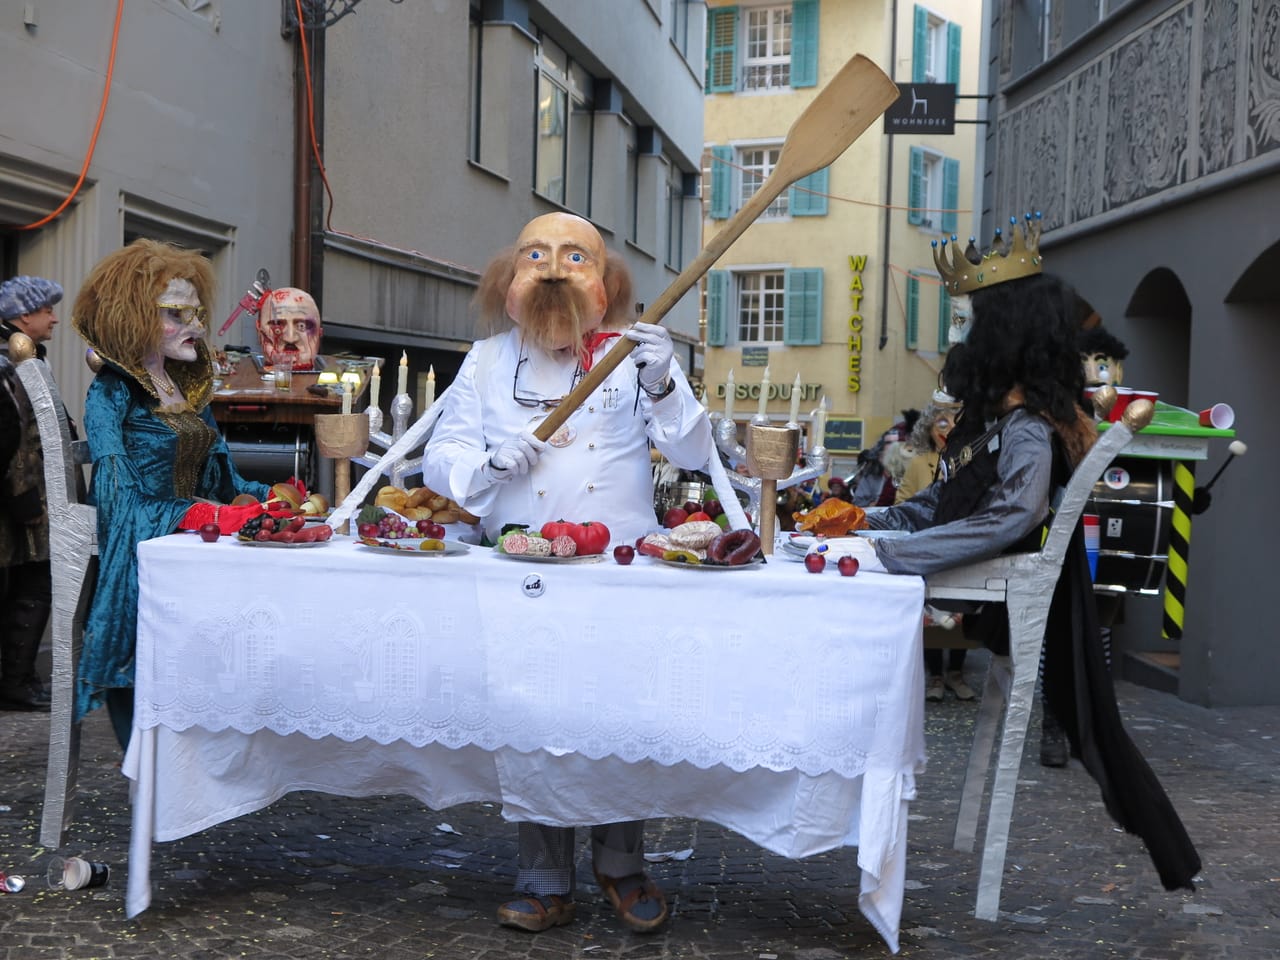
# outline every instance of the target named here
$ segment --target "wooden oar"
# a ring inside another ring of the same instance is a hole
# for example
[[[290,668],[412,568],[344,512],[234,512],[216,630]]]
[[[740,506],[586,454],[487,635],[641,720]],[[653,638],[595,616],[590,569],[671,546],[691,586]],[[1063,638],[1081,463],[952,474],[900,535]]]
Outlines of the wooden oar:
[[[844,66],[791,125],[775,168],[763,184],[639,318],[642,323],[658,323],[690,288],[694,286],[728,248],[782,191],[798,180],[830,164],[843,153],[898,96],[896,85],[873,62],[858,54]],[[622,336],[536,428],[535,435],[544,442],[553,434],[635,347],[635,342]]]

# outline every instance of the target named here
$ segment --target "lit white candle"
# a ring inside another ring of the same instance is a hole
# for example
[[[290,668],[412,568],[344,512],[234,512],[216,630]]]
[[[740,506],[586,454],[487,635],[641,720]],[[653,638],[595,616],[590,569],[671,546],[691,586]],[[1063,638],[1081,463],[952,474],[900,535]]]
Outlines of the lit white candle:
[[[813,429],[813,446],[824,446],[826,414],[826,399],[824,394],[815,413]]]
[[[375,363],[370,382],[370,397],[369,406],[372,408],[377,408],[379,403],[381,376],[380,375],[380,363]]]
[[[349,382],[343,382],[342,406],[341,411],[344,415],[352,413],[352,407],[354,392],[354,385]]]
[[[770,368],[766,365],[760,386],[758,413],[759,417],[765,417],[768,397],[768,391],[770,384]]]
[[[725,401],[724,418],[728,421],[734,420],[734,405],[736,388],[733,369],[731,367],[727,376],[725,387]]]
[[[435,381],[434,367],[430,364],[426,379],[426,391],[424,408],[429,407],[434,403],[436,386]]]
[[[408,368],[407,353],[402,350],[402,357],[399,364],[397,394],[402,395],[407,393],[407,380]]]
[[[797,373],[791,392],[789,416],[788,423],[799,425],[800,398],[802,389],[802,381],[800,373]]]

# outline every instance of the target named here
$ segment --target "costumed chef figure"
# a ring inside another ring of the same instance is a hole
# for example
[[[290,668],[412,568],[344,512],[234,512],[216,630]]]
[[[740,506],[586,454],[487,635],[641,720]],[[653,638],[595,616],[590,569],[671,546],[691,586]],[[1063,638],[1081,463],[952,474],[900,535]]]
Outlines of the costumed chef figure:
[[[564,212],[535,217],[522,230],[514,247],[499,254],[487,268],[475,300],[494,335],[473,345],[449,391],[423,458],[423,482],[481,518],[486,540],[496,542],[505,523],[529,524],[531,530],[558,519],[602,521],[610,529],[613,543],[629,543],[655,526],[649,440],[678,468],[703,468],[711,449],[711,424],[674,358],[670,336],[660,325],[627,322],[632,308],[630,279],[620,258],[607,252],[601,235],[588,221]],[[519,826],[518,898],[499,907],[499,923],[535,932],[571,922],[574,914],[574,830],[523,822]],[[657,929],[668,915],[662,892],[643,873],[643,821],[592,827],[594,872],[625,925],[641,932]],[[637,342],[629,363],[620,364],[546,443],[534,437],[535,426],[553,409],[620,334]]]

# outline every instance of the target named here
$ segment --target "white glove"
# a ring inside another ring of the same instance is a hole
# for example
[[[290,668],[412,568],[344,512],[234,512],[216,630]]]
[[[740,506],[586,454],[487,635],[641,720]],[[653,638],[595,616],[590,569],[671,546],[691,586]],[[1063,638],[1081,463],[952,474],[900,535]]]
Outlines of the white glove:
[[[668,385],[670,369],[674,351],[670,333],[661,325],[637,322],[624,335],[637,343],[630,356],[636,366],[641,387],[652,396],[663,394]]]
[[[547,444],[536,437],[531,429],[526,428],[518,435],[499,446],[481,470],[495,483],[507,482],[515,477],[527,474],[539,459]]]
[[[887,572],[876,551],[873,543],[865,538],[854,536],[821,540],[811,546],[806,553],[823,553],[829,563],[836,563],[841,556],[851,556],[859,561],[859,571],[881,573]]]

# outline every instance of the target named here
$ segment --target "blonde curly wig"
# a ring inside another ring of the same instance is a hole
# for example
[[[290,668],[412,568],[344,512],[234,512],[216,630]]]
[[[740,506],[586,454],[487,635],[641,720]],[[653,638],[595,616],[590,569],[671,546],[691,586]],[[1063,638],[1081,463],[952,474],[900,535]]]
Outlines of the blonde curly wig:
[[[139,239],[102,259],[90,273],[76,297],[71,318],[73,327],[102,357],[127,366],[140,365],[144,359],[159,348],[162,338],[162,320],[155,304],[172,279],[191,281],[205,310],[212,313],[213,272],[209,261],[199,253],[149,239]]]

